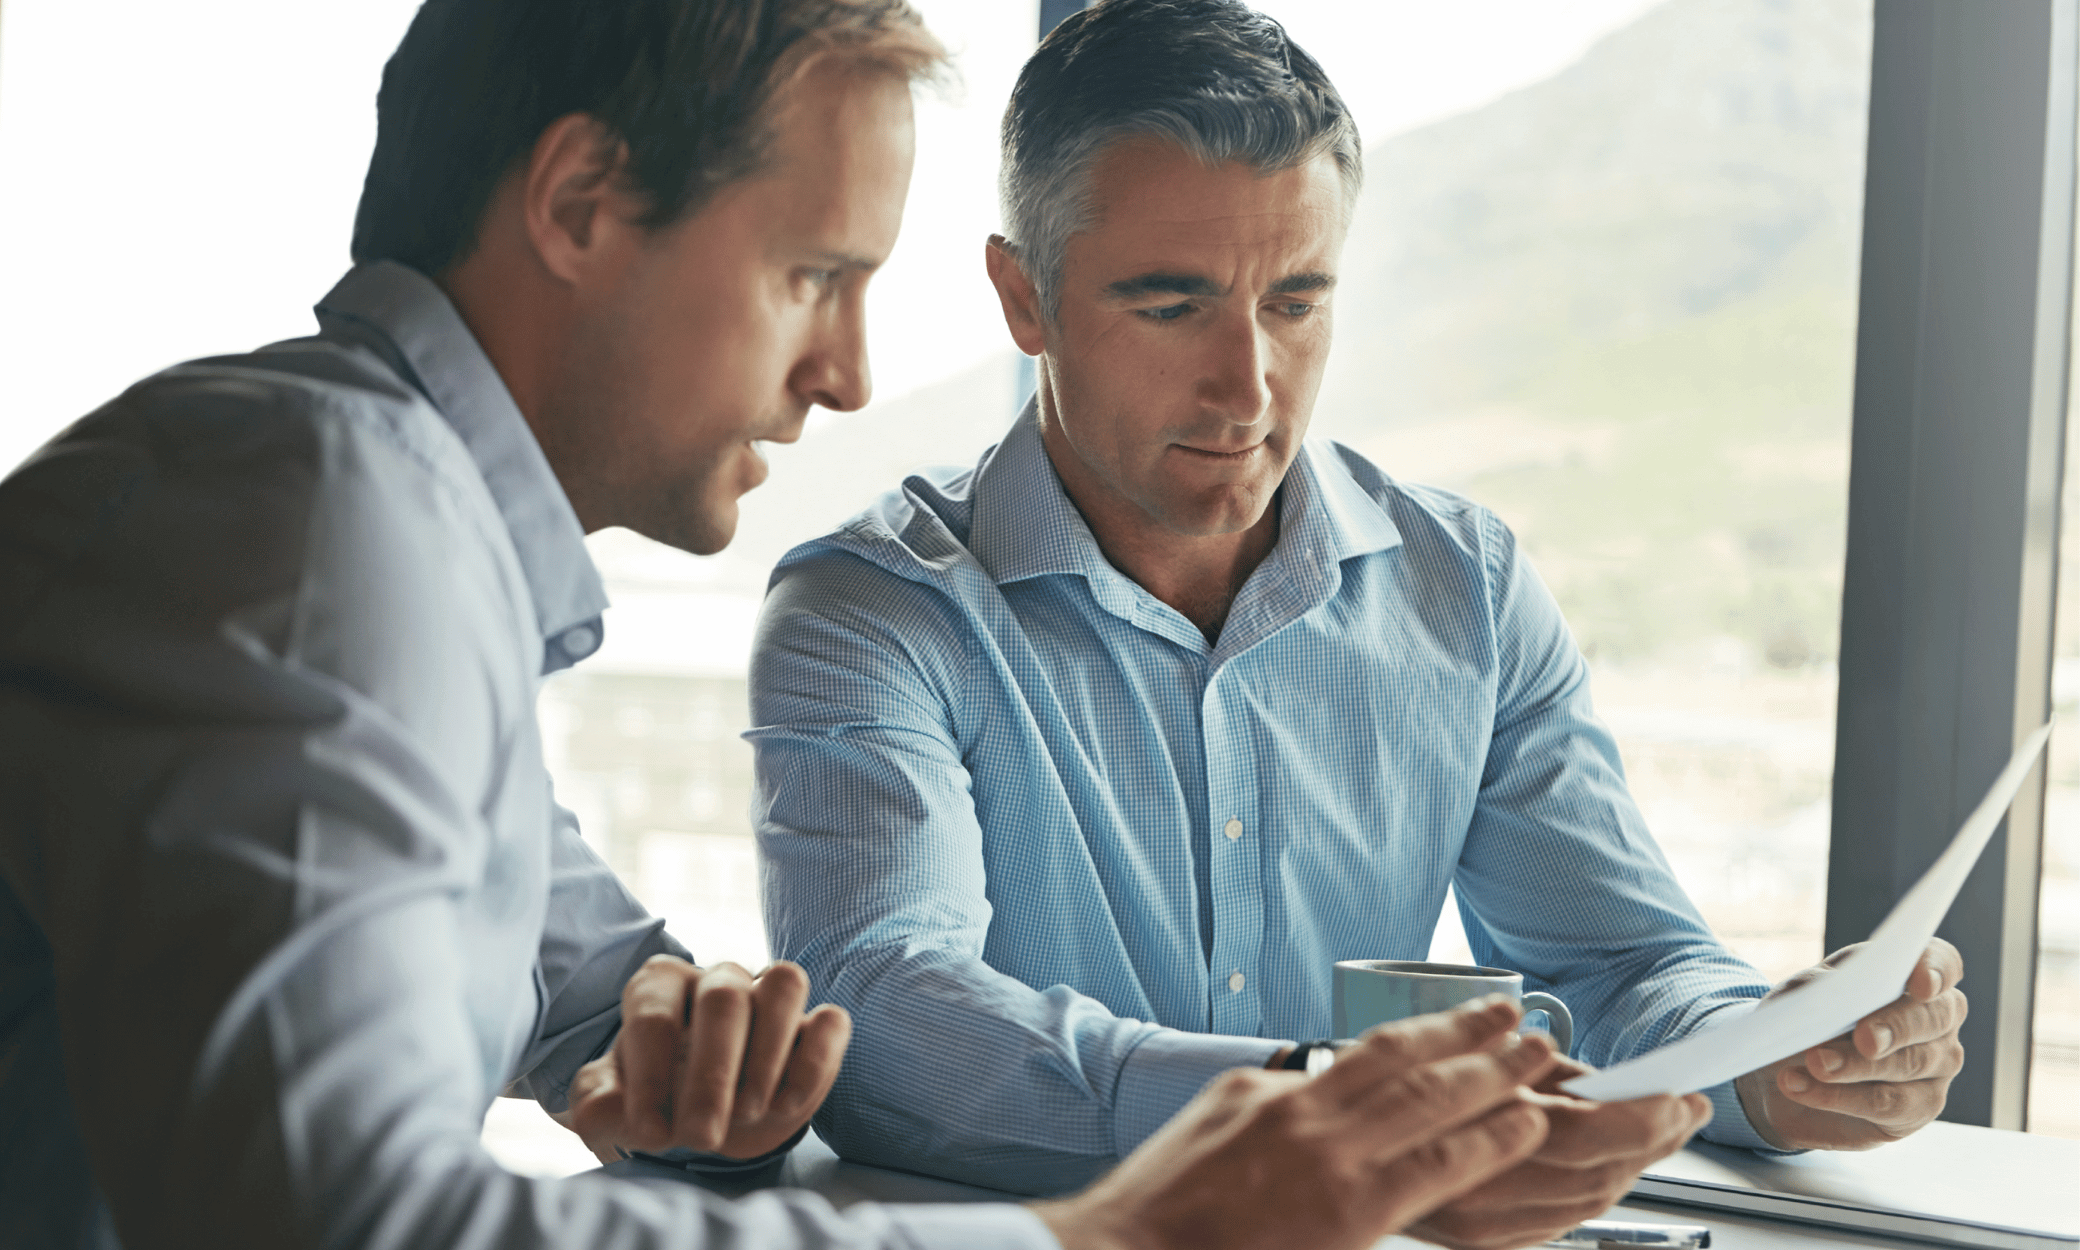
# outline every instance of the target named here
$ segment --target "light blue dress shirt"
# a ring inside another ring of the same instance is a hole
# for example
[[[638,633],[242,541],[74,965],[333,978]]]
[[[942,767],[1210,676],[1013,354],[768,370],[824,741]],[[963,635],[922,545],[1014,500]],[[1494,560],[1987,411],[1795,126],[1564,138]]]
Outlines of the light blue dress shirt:
[[[506,1174],[478,1144],[484,1112],[501,1089],[561,1109],[573,1074],[614,1036],[622,983],[652,953],[682,953],[586,846],[551,794],[534,713],[539,677],[597,649],[606,600],[570,505],[498,375],[440,289],[408,268],[382,263],[354,269],[319,307],[321,335],[159,373],[70,428],[0,486],[0,1245],[12,1250],[180,1246],[494,1248],[1051,1246],[1043,1225],[1019,1208],[857,1207],[841,1215],[815,1195],[771,1193],[729,1203],[689,1186],[650,1187],[601,1176],[539,1181]]]
[[[795,549],[774,573],[751,668],[758,824],[772,949],[809,969],[817,996],[852,1010],[858,1032],[818,1131],[845,1156],[1036,1192],[1081,1184],[1146,1137],[1220,1069],[1264,1063],[1285,1041],[1329,1036],[1334,960],[1424,957],[1448,887],[1455,885],[1473,952],[1571,1004],[1579,1058],[1608,1065],[1752,1006],[1765,984],[1715,940],[1670,871],[1626,791],[1615,743],[1591,711],[1588,670],[1553,601],[1495,515],[1447,492],[1397,483],[1346,447],[1313,442],[1297,457],[1280,495],[1281,537],[1236,598],[1217,642],[1107,563],[1049,463],[1030,408],[972,471],[920,474],[833,534]],[[1761,1145],[1723,1086],[1712,1134],[1722,1141]]]

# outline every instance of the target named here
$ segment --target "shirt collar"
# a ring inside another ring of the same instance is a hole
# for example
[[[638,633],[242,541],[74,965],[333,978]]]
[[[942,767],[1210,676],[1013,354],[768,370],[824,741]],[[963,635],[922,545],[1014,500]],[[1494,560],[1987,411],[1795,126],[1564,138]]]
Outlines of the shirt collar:
[[[1147,626],[1153,598],[1110,564],[1059,480],[1038,431],[1037,400],[1030,401],[978,474],[968,548],[998,584],[1051,575],[1083,575],[1102,608],[1130,621]],[[1340,565],[1344,560],[1397,547],[1403,539],[1385,507],[1353,477],[1333,443],[1305,443],[1287,472],[1280,499],[1280,540],[1243,589],[1221,641],[1220,651],[1247,649],[1261,629],[1271,630],[1332,597],[1340,583]],[[1262,617],[1261,625],[1238,622],[1244,615]]]
[[[562,669],[595,652],[603,638],[602,616],[608,602],[603,582],[585,546],[582,527],[538,443],[498,373],[445,293],[425,275],[392,260],[356,265],[315,307],[323,335],[372,349],[427,398],[459,436],[479,470],[508,529],[530,592],[544,643],[544,674]]]
[[[998,584],[1054,574],[1090,574],[1098,570],[1111,571],[1083,517],[1066,494],[1038,432],[1037,398],[1029,401],[977,477],[974,515],[967,546]]]

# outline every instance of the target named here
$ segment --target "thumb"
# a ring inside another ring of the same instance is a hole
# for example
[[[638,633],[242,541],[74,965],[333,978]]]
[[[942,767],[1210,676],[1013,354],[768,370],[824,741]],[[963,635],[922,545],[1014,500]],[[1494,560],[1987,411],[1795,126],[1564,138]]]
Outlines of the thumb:
[[[572,1083],[570,1104],[571,1125],[594,1155],[604,1163],[611,1163],[625,1157],[619,1143],[625,1138],[623,1090],[612,1055],[583,1066]]]

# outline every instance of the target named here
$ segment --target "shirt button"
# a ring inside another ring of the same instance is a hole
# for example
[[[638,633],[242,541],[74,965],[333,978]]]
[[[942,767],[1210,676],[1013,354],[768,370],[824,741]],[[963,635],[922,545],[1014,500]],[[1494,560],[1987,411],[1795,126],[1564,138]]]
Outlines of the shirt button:
[[[1244,830],[1243,824],[1239,819],[1231,817],[1224,827],[1225,836],[1231,841],[1238,840],[1242,837]]]
[[[586,625],[578,625],[564,632],[560,640],[560,644],[566,655],[573,659],[582,659],[588,657],[599,646],[599,639],[594,629]]]
[[[1228,979],[1228,986],[1231,992],[1238,993],[1243,990],[1245,983],[1244,974],[1239,970],[1231,973]]]

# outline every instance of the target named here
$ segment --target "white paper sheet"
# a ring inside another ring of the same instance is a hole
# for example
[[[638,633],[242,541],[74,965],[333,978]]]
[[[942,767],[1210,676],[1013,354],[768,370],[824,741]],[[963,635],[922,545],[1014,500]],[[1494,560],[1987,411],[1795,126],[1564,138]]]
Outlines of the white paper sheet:
[[[2053,726],[2048,722],[2024,742],[1944,852],[1883,920],[1866,944],[1831,971],[1721,1027],[1709,1029],[1629,1061],[1568,1081],[1561,1088],[1581,1098],[1608,1101],[1703,1090],[1848,1032],[1859,1019],[1899,998],[1918,960],[2046,742]]]

